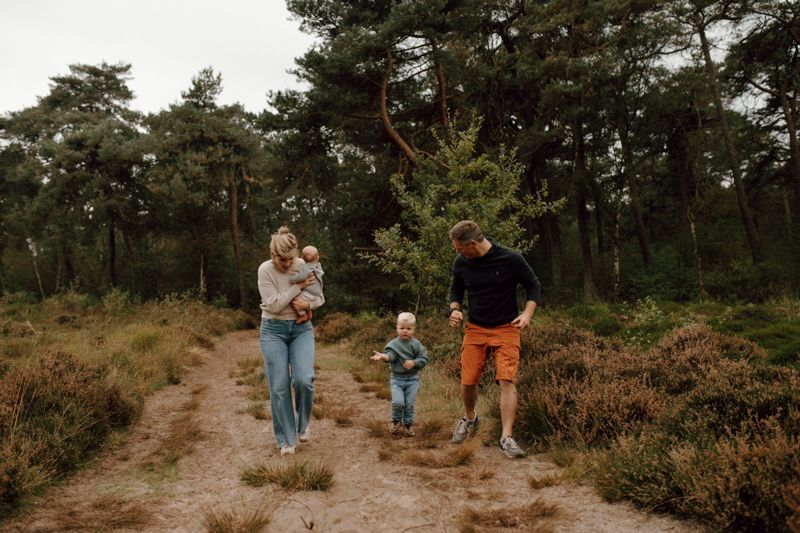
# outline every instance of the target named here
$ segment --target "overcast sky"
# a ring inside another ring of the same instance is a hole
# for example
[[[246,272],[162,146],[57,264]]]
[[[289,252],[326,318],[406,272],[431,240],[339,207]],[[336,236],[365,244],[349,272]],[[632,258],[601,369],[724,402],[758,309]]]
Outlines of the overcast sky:
[[[49,92],[49,77],[68,72],[68,65],[76,63],[124,62],[132,64],[132,79],[128,84],[136,95],[131,107],[146,112],[157,111],[178,100],[181,92],[190,86],[192,77],[209,65],[222,74],[223,86],[220,103],[240,102],[250,111],[256,112],[266,107],[267,91],[299,87],[294,77],[285,71],[294,67],[294,58],[301,56],[313,43],[312,36],[302,33],[297,20],[292,20],[282,0],[0,0],[0,114],[36,105],[36,98]]]

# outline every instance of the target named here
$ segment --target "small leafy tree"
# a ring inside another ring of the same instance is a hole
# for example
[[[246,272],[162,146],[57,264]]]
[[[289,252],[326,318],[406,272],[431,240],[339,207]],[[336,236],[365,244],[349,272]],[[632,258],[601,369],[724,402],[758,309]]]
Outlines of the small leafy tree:
[[[465,131],[449,126],[443,138],[436,136],[439,146],[437,154],[417,157],[417,167],[410,178],[396,173],[391,179],[393,193],[402,210],[401,219],[404,224],[377,230],[374,234],[381,253],[366,257],[386,273],[397,273],[404,279],[403,286],[414,292],[419,300],[429,298],[436,302],[443,301],[449,288],[451,268],[455,255],[447,232],[458,220],[471,219],[478,223],[487,235],[507,246],[526,252],[532,248],[534,240],[526,236],[521,224],[526,217],[538,217],[561,207],[562,201],[548,202],[546,187],[537,192],[537,197],[521,196],[519,189],[525,167],[517,161],[515,151],[501,146],[496,156],[477,154],[476,143],[482,120],[476,117]]]

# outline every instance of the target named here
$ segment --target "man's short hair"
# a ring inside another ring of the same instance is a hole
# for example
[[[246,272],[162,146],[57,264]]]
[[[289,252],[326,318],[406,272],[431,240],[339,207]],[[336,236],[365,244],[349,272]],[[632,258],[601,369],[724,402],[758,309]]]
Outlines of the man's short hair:
[[[461,244],[465,244],[471,241],[481,242],[484,238],[481,230],[477,223],[471,220],[462,220],[454,225],[449,232],[449,236],[451,240],[457,241]]]
[[[416,325],[416,319],[414,314],[409,312],[402,312],[398,315],[397,322],[398,325],[402,324]]]

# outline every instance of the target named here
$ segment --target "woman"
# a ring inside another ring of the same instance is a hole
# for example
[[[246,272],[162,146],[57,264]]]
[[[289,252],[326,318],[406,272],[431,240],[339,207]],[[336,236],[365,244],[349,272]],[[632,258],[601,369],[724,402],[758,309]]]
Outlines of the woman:
[[[312,323],[308,321],[301,324],[296,323],[296,311],[316,309],[324,303],[324,297],[320,296],[314,300],[306,300],[299,297],[301,290],[316,282],[313,273],[302,282],[294,284],[290,282],[291,275],[304,262],[298,256],[297,240],[287,227],[282,227],[271,237],[270,250],[272,259],[261,264],[258,270],[258,285],[262,301],[261,310],[260,344],[269,385],[273,427],[281,455],[294,454],[298,438],[302,443],[310,439],[309,424],[313,401],[314,381],[314,340]],[[296,414],[294,411],[290,388],[294,387]]]

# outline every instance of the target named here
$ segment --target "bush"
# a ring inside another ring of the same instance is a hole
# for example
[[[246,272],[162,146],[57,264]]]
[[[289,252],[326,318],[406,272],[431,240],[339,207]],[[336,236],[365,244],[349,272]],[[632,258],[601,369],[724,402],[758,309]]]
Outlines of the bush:
[[[73,292],[67,292],[36,305],[2,302],[4,319],[0,319],[0,327],[4,334],[0,348],[0,504],[0,516],[10,511],[31,492],[68,472],[100,448],[110,432],[129,424],[138,416],[145,394],[168,383],[176,383],[196,355],[190,348],[195,341],[213,347],[212,336],[234,329],[241,315],[229,311],[213,309],[192,298],[174,297],[163,302],[131,303],[125,293],[113,292],[98,302]]]
[[[524,364],[519,377],[519,402],[516,432],[521,440],[602,452],[593,476],[598,491],[609,500],[627,498],[642,506],[701,518],[717,530],[784,531],[797,512],[800,488],[794,486],[800,452],[797,439],[800,434],[800,375],[793,369],[763,364],[767,354],[752,341],[720,334],[700,324],[672,330],[652,348],[644,352],[556,321],[536,328],[522,339]],[[642,323],[662,320],[653,311]]]
[[[744,361],[735,361],[720,360],[714,367],[709,367],[696,387],[674,399],[670,411],[661,423],[671,433],[688,441],[702,440],[711,441],[741,432],[743,428],[758,428],[759,421],[773,418],[784,425],[790,422],[788,416],[794,407],[800,404],[800,381],[796,372],[786,368],[757,366],[751,365]]]
[[[359,322],[351,316],[345,313],[334,313],[327,316],[320,325],[315,327],[315,334],[317,339],[321,342],[326,342],[333,343],[350,337],[360,326]]]
[[[619,439],[598,463],[595,485],[602,496],[610,500],[629,499],[638,505],[656,510],[673,512],[699,518],[718,531],[787,531],[791,520],[795,520],[798,512],[789,505],[791,498],[785,498],[786,489],[797,485],[797,473],[800,469],[800,445],[796,437],[789,436],[776,425],[766,421],[737,436],[724,438],[705,447],[694,446],[659,432],[650,432],[637,437]]]
[[[0,379],[0,439],[3,455],[12,455],[17,459],[6,465],[1,473],[0,508],[9,509],[31,488],[31,479],[42,483],[53,477],[63,474],[82,460],[87,452],[97,448],[112,429],[129,423],[138,415],[143,399],[122,391],[119,385],[110,380],[103,369],[84,363],[67,353],[57,352],[42,356],[29,365],[11,370]]]
[[[583,446],[605,445],[620,435],[634,431],[658,418],[666,406],[666,396],[649,384],[649,369],[636,354],[625,348],[617,341],[611,341],[559,324],[537,327],[523,349],[527,363],[519,374],[519,390],[524,391],[519,398],[520,422],[516,431],[524,440],[539,441],[549,438]]]

